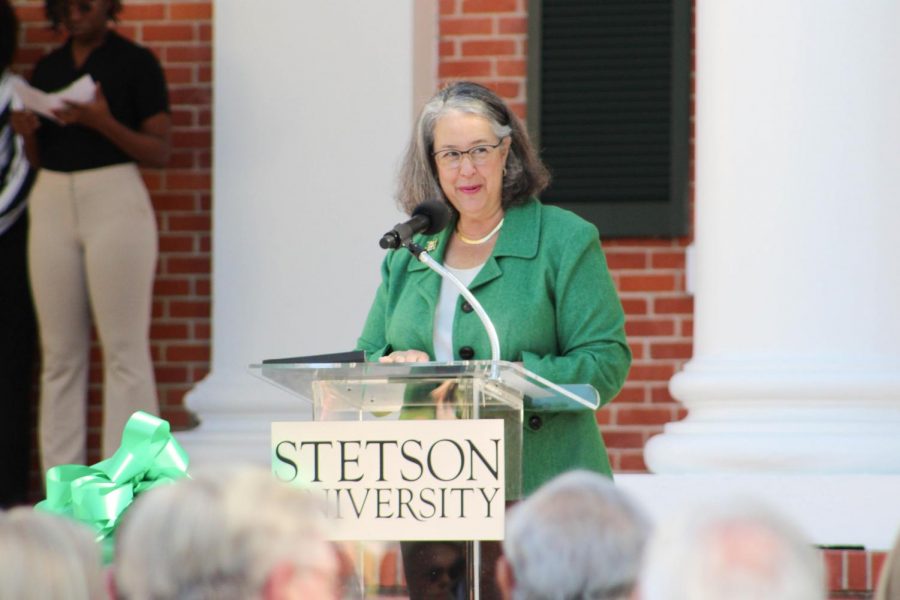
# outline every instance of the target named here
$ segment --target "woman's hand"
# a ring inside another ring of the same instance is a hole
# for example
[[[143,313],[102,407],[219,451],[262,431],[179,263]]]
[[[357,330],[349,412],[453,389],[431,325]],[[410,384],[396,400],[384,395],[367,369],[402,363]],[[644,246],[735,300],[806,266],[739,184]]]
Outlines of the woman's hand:
[[[425,352],[417,350],[407,350],[405,351],[396,351],[386,356],[380,357],[379,362],[384,363],[404,363],[427,362],[431,360]]]
[[[33,135],[40,126],[40,119],[36,114],[30,111],[22,110],[11,111],[10,123],[16,134],[25,137],[29,137]]]
[[[76,103],[67,101],[65,108],[55,111],[54,114],[64,125],[79,124],[94,129],[100,129],[106,121],[112,118],[108,104],[99,83],[96,87],[94,98],[92,101],[84,103]]]

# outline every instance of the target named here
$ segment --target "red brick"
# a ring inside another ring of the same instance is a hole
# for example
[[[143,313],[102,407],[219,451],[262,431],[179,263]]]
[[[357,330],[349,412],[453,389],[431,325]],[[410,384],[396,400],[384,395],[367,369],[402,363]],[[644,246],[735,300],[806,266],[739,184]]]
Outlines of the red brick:
[[[208,362],[210,357],[210,350],[208,345],[172,345],[167,349],[166,356],[166,360],[174,362]]]
[[[614,403],[640,403],[646,401],[646,391],[643,385],[638,386],[631,382],[627,382],[621,391],[616,396],[613,400]]]
[[[195,33],[193,25],[177,25],[165,24],[163,25],[144,25],[142,28],[143,39],[145,42],[164,41],[189,41],[195,39]]]
[[[173,106],[190,105],[200,105],[205,106],[211,104],[211,89],[207,86],[197,86],[175,89],[170,89],[170,101]]]
[[[188,131],[176,131],[172,133],[172,143],[174,148],[210,148],[212,141],[212,135],[210,131],[206,130],[192,130]]]
[[[626,320],[625,327],[626,334],[630,337],[635,336],[672,336],[675,332],[675,321],[668,319],[650,319],[633,318]]]
[[[841,551],[828,550],[824,552],[824,557],[827,575],[827,583],[829,591],[837,591],[846,589],[845,587],[844,558]]]
[[[211,266],[211,261],[209,257],[177,257],[171,256],[166,259],[167,266],[166,270],[168,274],[205,274],[210,272]]]
[[[637,473],[646,473],[648,470],[644,461],[643,453],[634,453],[625,451],[621,451],[619,457],[619,465],[618,469],[620,472]]]
[[[516,76],[525,77],[527,73],[527,65],[525,59],[502,59],[497,61],[497,75],[502,76]]]
[[[632,365],[629,375],[630,381],[667,381],[674,375],[675,369],[673,366],[664,364],[646,364],[644,365]]]
[[[865,591],[870,589],[867,552],[863,551],[848,551],[846,554],[846,579],[847,589],[857,591]]]
[[[500,34],[527,34],[528,26],[528,22],[526,17],[503,17],[498,19],[498,30]]]
[[[188,370],[182,366],[170,366],[172,365],[161,366],[157,365],[154,370],[155,372],[155,378],[157,383],[179,383],[187,381]]]
[[[179,231],[181,232],[206,231],[210,230],[211,224],[211,218],[207,215],[195,215],[179,216],[171,215],[168,220],[169,225],[168,230],[174,232]]]
[[[169,172],[166,179],[167,187],[170,191],[179,190],[191,190],[210,189],[211,185],[211,176],[207,173],[185,172]]]
[[[491,62],[487,60],[459,60],[457,61],[444,61],[440,63],[438,70],[438,76],[444,78],[465,77],[474,77],[491,75]]]
[[[653,304],[655,314],[693,314],[694,306],[693,296],[684,296],[682,297],[662,297],[654,299]]]
[[[674,420],[674,415],[672,411],[667,408],[657,407],[620,407],[616,408],[615,421],[617,425],[661,425]]]
[[[613,270],[628,269],[645,269],[647,265],[647,257],[646,253],[639,252],[611,251],[606,250],[606,258],[609,268]]]
[[[493,19],[489,18],[481,18],[463,17],[461,18],[444,18],[439,21],[440,37],[448,36],[490,34],[493,30]]]
[[[661,386],[657,385],[651,385],[649,389],[650,397],[650,401],[653,403],[675,403],[676,401],[671,395],[667,384]]]
[[[183,253],[192,251],[194,246],[194,241],[190,236],[184,235],[159,235],[159,253],[166,254],[174,252],[179,252]]]
[[[639,432],[629,432],[604,430],[602,434],[605,444],[609,448],[643,448],[644,442],[643,434]]]
[[[648,311],[648,304],[647,300],[639,298],[633,298],[621,297],[621,302],[626,315],[646,315]]]
[[[508,40],[489,40],[485,41],[479,40],[477,41],[464,41],[462,44],[462,55],[466,57],[471,56],[504,56],[516,54],[516,42]]]
[[[180,318],[196,318],[194,317],[208,318],[210,314],[210,305],[209,301],[173,301],[170,305],[170,316]]]
[[[621,291],[673,291],[677,289],[676,279],[673,275],[665,274],[649,275],[622,275],[619,280],[619,287]]]
[[[693,333],[694,329],[693,327],[694,323],[693,319],[684,319],[681,323],[680,331],[680,335],[687,337],[693,337]]]
[[[135,21],[158,20],[164,19],[165,15],[165,6],[161,4],[146,4],[124,3],[122,12],[120,14],[120,19],[124,21]]]
[[[517,0],[463,0],[462,5],[462,9],[464,13],[491,13],[512,12],[517,10]]]
[[[522,91],[522,84],[518,82],[506,81],[498,81],[485,81],[481,83],[489,88],[502,98],[509,100],[519,98]]]
[[[172,20],[210,20],[212,17],[212,5],[208,1],[201,3],[173,3],[170,7],[170,12]]]
[[[212,48],[208,45],[193,45],[191,46],[170,46],[165,49],[165,59],[169,62],[185,62],[189,63],[212,62]]]
[[[195,83],[194,72],[194,68],[191,66],[169,66],[164,69],[166,82],[171,85],[191,83]]]
[[[651,255],[651,267],[659,269],[683,269],[685,265],[685,256],[683,252],[653,252]]]
[[[154,323],[151,327],[151,338],[155,340],[161,340],[184,339],[188,337],[188,325],[183,323]]]
[[[650,358],[655,359],[689,359],[692,355],[693,345],[690,343],[651,343],[650,348]]]
[[[192,195],[181,193],[157,193],[152,196],[153,204],[157,211],[190,211],[195,209],[195,201]]]
[[[869,561],[869,569],[871,585],[871,589],[877,589],[878,582],[884,571],[887,557],[887,553],[883,552],[872,552],[868,555]]]

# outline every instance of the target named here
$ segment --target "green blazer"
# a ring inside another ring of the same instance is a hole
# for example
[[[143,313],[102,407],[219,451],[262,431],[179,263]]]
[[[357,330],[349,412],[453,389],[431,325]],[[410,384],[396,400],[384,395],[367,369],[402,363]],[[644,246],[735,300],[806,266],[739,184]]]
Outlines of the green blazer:
[[[492,255],[469,287],[494,322],[499,337],[502,360],[524,363],[525,368],[557,384],[588,383],[597,389],[604,404],[613,398],[622,387],[630,367],[631,353],[624,334],[624,314],[603,254],[596,227],[571,212],[530,199],[526,204],[509,208]],[[372,361],[395,350],[419,349],[433,357],[433,322],[442,279],[405,250],[389,252],[382,265],[382,279],[357,346]],[[523,438],[523,492],[527,494],[559,472],[582,467],[611,476],[611,468],[593,412],[541,412],[525,410]],[[469,360],[490,359],[490,343],[479,319],[460,296],[453,325],[454,360],[462,360],[460,348]],[[441,262],[455,223],[451,225],[437,236],[416,236],[415,241],[425,247],[436,261]]]

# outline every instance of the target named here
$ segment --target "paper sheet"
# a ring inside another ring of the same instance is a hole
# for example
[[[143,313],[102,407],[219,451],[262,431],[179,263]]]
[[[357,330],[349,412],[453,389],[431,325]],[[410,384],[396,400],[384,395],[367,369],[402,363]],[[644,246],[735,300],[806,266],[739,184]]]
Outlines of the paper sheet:
[[[77,103],[85,103],[93,100],[96,88],[96,84],[90,75],[85,75],[68,86],[56,92],[47,93],[30,86],[22,77],[15,77],[12,82],[14,94],[18,97],[25,109],[35,112],[57,122],[60,122],[52,112],[64,108],[66,101]]]

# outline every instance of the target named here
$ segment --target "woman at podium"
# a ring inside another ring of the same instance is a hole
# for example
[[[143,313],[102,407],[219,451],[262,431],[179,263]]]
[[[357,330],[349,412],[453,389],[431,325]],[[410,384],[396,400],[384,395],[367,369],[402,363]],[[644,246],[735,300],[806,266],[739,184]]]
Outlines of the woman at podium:
[[[557,384],[588,383],[597,389],[604,404],[613,398],[623,386],[632,358],[624,333],[624,313],[606,264],[596,227],[571,212],[543,204],[535,197],[549,184],[549,175],[533,148],[521,122],[498,96],[483,86],[460,81],[441,90],[422,109],[401,169],[397,196],[400,206],[409,214],[422,202],[439,198],[451,208],[451,224],[437,235],[418,235],[415,240],[465,284],[482,305],[497,329],[502,360],[522,363],[525,368]],[[453,287],[404,250],[387,254],[382,266],[382,279],[358,344],[370,361],[397,362],[490,360],[490,340],[473,308]],[[577,467],[611,475],[609,460],[592,411],[548,413],[525,410],[523,438],[523,493],[527,494],[558,473]]]

